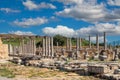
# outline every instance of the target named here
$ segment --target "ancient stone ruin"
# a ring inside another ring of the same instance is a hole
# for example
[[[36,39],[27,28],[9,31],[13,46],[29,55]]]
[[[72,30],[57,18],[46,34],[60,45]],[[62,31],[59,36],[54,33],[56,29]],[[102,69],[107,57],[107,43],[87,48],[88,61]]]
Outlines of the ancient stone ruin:
[[[88,37],[89,38],[88,41],[89,44],[87,46],[83,46],[82,43],[82,38],[79,37],[75,38],[76,42],[74,47],[71,40],[73,38],[67,37],[66,40],[66,45],[64,46],[59,46],[58,41],[56,46],[54,45],[53,44],[53,37],[49,36],[37,36],[38,39],[40,39],[41,43],[36,46],[37,41],[36,36],[11,36],[7,36],[7,38],[11,39],[18,38],[19,42],[19,44],[18,45],[8,44],[9,45],[2,44],[1,39],[0,40],[0,58],[7,58],[8,56],[12,57],[11,61],[20,65],[31,66],[42,67],[46,68],[63,70],[65,71],[78,73],[78,74],[82,75],[86,75],[97,74],[102,78],[107,79],[111,77],[111,73],[113,75],[112,78],[118,79],[120,76],[117,75],[120,73],[120,66],[119,62],[120,58],[120,52],[119,48],[115,48],[107,47],[108,46],[106,40],[106,34],[104,31],[103,35],[104,37],[103,41],[103,46],[100,46],[99,43],[99,34],[96,34],[96,45],[92,47],[91,38],[90,34]],[[2,37],[4,38],[3,35]],[[89,62],[92,61],[94,62]],[[115,77],[116,76],[118,77]]]
[[[7,44],[3,44],[1,38],[0,39],[0,59],[4,59],[8,58],[8,45]]]

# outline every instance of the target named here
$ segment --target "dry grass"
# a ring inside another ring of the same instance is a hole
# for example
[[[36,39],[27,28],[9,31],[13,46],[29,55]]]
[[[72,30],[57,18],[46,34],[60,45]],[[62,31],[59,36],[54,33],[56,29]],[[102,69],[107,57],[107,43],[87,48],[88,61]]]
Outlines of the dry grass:
[[[43,68],[30,67],[22,66],[11,63],[6,63],[8,64],[0,64],[0,69],[4,68],[8,70],[7,71],[13,72],[10,74],[14,74],[14,75],[16,78],[21,76],[23,78],[24,77],[25,78],[29,78],[31,80],[100,80],[98,79],[97,79],[91,76],[81,76],[75,73],[62,72],[58,70],[54,70]]]

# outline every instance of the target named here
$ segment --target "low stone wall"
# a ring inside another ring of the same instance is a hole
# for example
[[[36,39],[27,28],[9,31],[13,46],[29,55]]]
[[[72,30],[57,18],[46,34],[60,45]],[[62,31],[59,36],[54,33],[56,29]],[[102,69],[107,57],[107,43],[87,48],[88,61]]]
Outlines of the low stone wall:
[[[107,65],[89,65],[88,68],[88,72],[91,73],[99,74],[108,73],[110,70]]]
[[[7,44],[3,44],[1,40],[1,37],[0,40],[0,59],[4,59],[8,58],[8,45]]]

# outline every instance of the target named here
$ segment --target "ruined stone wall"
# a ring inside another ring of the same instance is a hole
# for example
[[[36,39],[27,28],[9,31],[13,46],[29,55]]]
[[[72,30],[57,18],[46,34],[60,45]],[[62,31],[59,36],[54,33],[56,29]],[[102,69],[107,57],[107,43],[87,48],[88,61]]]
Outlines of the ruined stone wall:
[[[1,37],[0,40],[0,59],[4,59],[8,58],[8,45],[7,44],[3,44],[1,40]]]
[[[88,68],[88,72],[91,73],[99,74],[108,73],[110,70],[107,65],[99,65],[95,64],[97,65],[89,65]]]

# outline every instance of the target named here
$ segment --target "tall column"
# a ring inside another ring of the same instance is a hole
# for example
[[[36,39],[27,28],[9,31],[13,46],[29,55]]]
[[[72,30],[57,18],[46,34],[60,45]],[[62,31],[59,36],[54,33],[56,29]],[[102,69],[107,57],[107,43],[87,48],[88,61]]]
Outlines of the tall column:
[[[69,47],[68,43],[69,45],[69,39],[67,37],[66,44],[66,49],[67,51]]]
[[[37,54],[36,53],[36,48],[35,37],[33,40],[33,55]]]
[[[31,39],[31,50],[32,56],[34,54],[33,43],[33,39]]]
[[[22,37],[22,55],[24,55],[25,54],[24,49],[24,39]]]
[[[91,48],[91,36],[89,34],[89,48]]]
[[[11,54],[11,49],[10,38],[9,41],[8,48],[9,54]],[[0,39],[1,39],[1,38],[0,37]]]
[[[7,45],[9,46],[9,54],[12,54],[13,52],[13,48],[11,44]]]
[[[79,49],[82,49],[82,40],[83,39],[79,38]]]
[[[79,38],[75,39],[77,40],[76,43],[76,50],[79,50]]]
[[[42,55],[44,58],[45,54],[45,38],[43,36],[42,45],[42,53],[43,53]]]
[[[54,53],[53,44],[53,37],[51,37],[51,56],[54,57]]]
[[[50,58],[50,37],[48,37],[48,55]]]
[[[96,38],[96,49],[99,50],[99,35],[97,33]]]
[[[8,52],[10,55],[11,51],[11,47],[9,43],[8,45]]]
[[[20,46],[19,44],[20,52],[19,50],[21,56],[22,52],[22,44],[20,40]]]
[[[108,49],[107,48],[106,37],[106,32],[104,32],[104,50]]]
[[[69,48],[70,52],[72,49],[72,45],[71,38],[69,38]]]
[[[30,38],[29,41],[27,43],[27,50],[29,51],[27,51],[29,55],[31,54],[30,51],[31,48],[29,47],[31,46],[30,43]]]
[[[79,38],[76,38],[76,58],[77,60],[79,56],[80,58],[79,51]]]
[[[37,55],[41,56],[41,48],[40,43],[38,47],[39,54]],[[39,36],[39,38],[40,38],[40,37]]]
[[[45,55],[46,57],[48,53],[47,49],[48,50],[47,38],[47,35],[45,38]]]
[[[27,52],[26,48],[27,50],[26,45],[26,44],[24,44],[24,52],[26,56],[27,54],[26,50]]]
[[[15,54],[14,51],[14,46],[12,45],[13,56]]]
[[[31,37],[29,42],[30,46],[30,55],[32,55],[32,50],[33,52],[32,45],[32,40]]]

